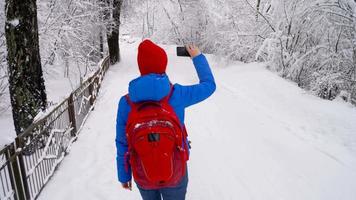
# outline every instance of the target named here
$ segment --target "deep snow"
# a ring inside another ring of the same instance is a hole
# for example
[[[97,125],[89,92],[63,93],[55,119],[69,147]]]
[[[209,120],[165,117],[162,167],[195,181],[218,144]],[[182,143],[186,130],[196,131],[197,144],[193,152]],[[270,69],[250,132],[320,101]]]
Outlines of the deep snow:
[[[187,199],[197,200],[236,199],[249,199],[274,200],[278,199],[295,200],[352,200],[356,199],[356,108],[342,102],[322,100],[307,93],[294,84],[283,79],[268,70],[261,64],[247,64],[237,63],[226,65],[210,56],[207,57],[213,69],[217,84],[217,92],[206,101],[186,110],[186,123],[190,140],[192,140],[192,149],[189,164],[189,182]],[[92,200],[141,199],[135,186],[132,192],[122,189],[117,180],[115,157],[115,124],[117,105],[120,96],[126,93],[128,82],[139,74],[136,65],[136,44],[122,46],[122,62],[110,68],[105,78],[95,109],[90,115],[77,140],[73,145],[70,153],[63,161],[48,184],[40,195],[39,200],[74,200],[81,199]],[[197,83],[197,77],[190,59],[175,57],[174,46],[166,46],[169,56],[168,71],[171,81],[186,84]]]

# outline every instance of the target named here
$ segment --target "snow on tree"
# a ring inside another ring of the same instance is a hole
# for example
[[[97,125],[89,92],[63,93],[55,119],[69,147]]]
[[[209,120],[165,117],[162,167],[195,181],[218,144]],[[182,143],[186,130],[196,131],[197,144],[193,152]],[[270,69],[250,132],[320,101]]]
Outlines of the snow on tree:
[[[276,30],[269,35],[264,42],[255,58],[270,62],[270,67],[277,71],[284,77],[294,80],[300,86],[310,90],[319,96],[326,99],[334,99],[341,91],[345,91],[355,98],[355,49],[355,12],[356,2],[349,0],[321,0],[317,1],[297,0],[273,0],[267,3],[271,8],[269,13],[265,13]]]
[[[102,57],[106,54],[107,44],[103,42],[106,41],[106,30],[107,24],[112,23],[108,20],[104,19],[103,11],[108,8],[99,1],[95,0],[83,0],[79,1],[65,0],[61,1],[51,0],[38,0],[37,4],[38,26],[41,63],[46,81],[46,87],[60,89],[60,91],[56,91],[55,97],[49,96],[49,103],[57,103],[64,96],[69,95],[70,91],[75,89],[87,76],[97,69],[97,64]],[[1,120],[6,118],[10,115],[9,110],[10,104],[6,56],[5,29],[5,12],[0,12],[0,27],[4,27],[0,31],[0,110]],[[9,25],[21,25],[21,20],[9,20]],[[5,11],[5,1],[0,2],[0,9]],[[63,83],[63,89],[56,85]],[[48,94],[50,95],[52,89]]]
[[[6,58],[6,51],[5,30],[4,28],[0,28],[0,114],[4,112],[8,107],[9,102],[8,93],[8,82]],[[4,14],[0,14],[0,27],[4,27],[5,21],[5,16]],[[5,8],[5,1],[0,1],[0,10],[4,10]]]
[[[205,53],[211,53],[229,60],[239,60],[245,62],[258,61],[267,62],[270,69],[277,71],[280,75],[296,82],[299,86],[311,91],[322,98],[333,99],[341,93],[345,100],[356,99],[356,35],[355,15],[356,4],[355,0],[318,0],[314,1],[300,0],[179,0],[172,1],[156,0],[131,0],[127,1],[111,0],[83,0],[79,1],[65,0],[38,0],[39,34],[43,70],[46,76],[55,76],[59,71],[63,71],[63,77],[69,80],[74,90],[85,77],[96,68],[97,63],[113,43],[117,51],[113,54],[119,59],[118,38],[119,32],[118,25],[120,25],[121,40],[130,40],[131,37],[150,38],[159,43],[182,45],[189,42],[197,43]],[[4,36],[0,38],[0,94],[6,93],[6,82],[7,76],[1,68],[6,52],[2,43]],[[4,96],[0,96],[0,101],[3,102]],[[16,20],[10,24],[17,24]]]
[[[129,22],[131,27],[136,27],[130,32],[143,37],[149,37],[162,43],[174,43],[180,45],[189,42],[195,42],[202,48],[204,53],[212,53],[233,60],[240,60],[246,62],[257,60],[269,63],[270,68],[276,71],[286,78],[293,80],[300,86],[311,91],[322,98],[333,99],[340,93],[348,93],[350,97],[356,98],[355,79],[355,12],[356,2],[352,0],[319,0],[315,1],[299,0],[203,0],[196,1],[186,0],[169,1],[153,0],[139,1],[132,0],[128,3],[124,3],[124,13],[135,12],[124,19],[133,18]],[[142,22],[141,32],[138,25],[131,25]]]
[[[51,73],[55,73],[59,71],[50,66],[64,65],[63,73],[66,78],[73,78],[72,74],[77,74],[72,81],[75,82],[73,88],[77,87],[82,79],[87,76],[89,72],[95,70],[98,62],[101,58],[103,54],[103,48],[100,37],[105,33],[105,26],[103,15],[103,10],[107,8],[102,5],[100,1],[94,0],[73,1],[69,0],[58,1],[54,0],[40,0],[38,5],[39,13],[40,42],[41,52],[43,59],[42,63],[46,72]]]
[[[23,1],[19,0],[5,0],[6,16],[5,31],[7,47],[7,54],[9,81],[9,88],[11,100],[13,117],[16,133],[19,134],[25,130],[32,122],[34,118],[40,110],[44,110],[46,106],[46,96],[44,82],[41,65],[38,36],[37,11],[36,0]]]

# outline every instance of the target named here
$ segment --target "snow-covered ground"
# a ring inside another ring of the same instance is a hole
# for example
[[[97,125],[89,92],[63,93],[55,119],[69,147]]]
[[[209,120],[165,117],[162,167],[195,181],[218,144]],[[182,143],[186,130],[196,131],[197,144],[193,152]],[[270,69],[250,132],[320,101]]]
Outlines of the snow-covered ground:
[[[356,110],[353,106],[337,101],[325,101],[308,94],[294,84],[283,79],[268,70],[261,64],[243,64],[237,63],[226,65],[208,55],[217,83],[217,92],[206,101],[186,110],[186,123],[190,140],[192,140],[192,149],[189,164],[189,182],[187,198],[194,200],[241,199],[274,200],[279,199],[294,200],[356,200]],[[115,124],[117,105],[120,96],[126,93],[128,82],[139,74],[136,65],[136,44],[122,46],[122,63],[111,67],[105,78],[100,96],[94,110],[90,115],[77,141],[52,178],[40,195],[39,200],[74,200],[81,199],[92,200],[141,199],[136,187],[132,192],[122,189],[117,179],[115,157]],[[191,59],[176,57],[173,46],[165,46],[169,54],[168,73],[172,82],[190,84],[198,82]]]

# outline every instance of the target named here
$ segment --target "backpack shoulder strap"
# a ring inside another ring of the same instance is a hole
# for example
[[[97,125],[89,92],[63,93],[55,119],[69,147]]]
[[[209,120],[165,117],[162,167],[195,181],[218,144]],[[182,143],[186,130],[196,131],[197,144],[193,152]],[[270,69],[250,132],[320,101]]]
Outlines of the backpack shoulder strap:
[[[173,86],[171,82],[170,84],[170,91],[168,95],[164,97],[161,101],[164,102],[168,102],[173,93]]]
[[[130,100],[129,94],[126,94],[125,97],[127,101],[131,108],[132,108],[136,105]]]

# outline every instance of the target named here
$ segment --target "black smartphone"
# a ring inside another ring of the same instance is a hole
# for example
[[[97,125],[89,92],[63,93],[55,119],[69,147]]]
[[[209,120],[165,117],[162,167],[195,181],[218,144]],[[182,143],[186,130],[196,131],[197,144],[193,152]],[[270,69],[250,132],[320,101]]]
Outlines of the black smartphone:
[[[176,53],[177,51],[177,56],[179,56],[190,57],[190,56],[187,50],[186,51],[186,47],[177,47]]]

